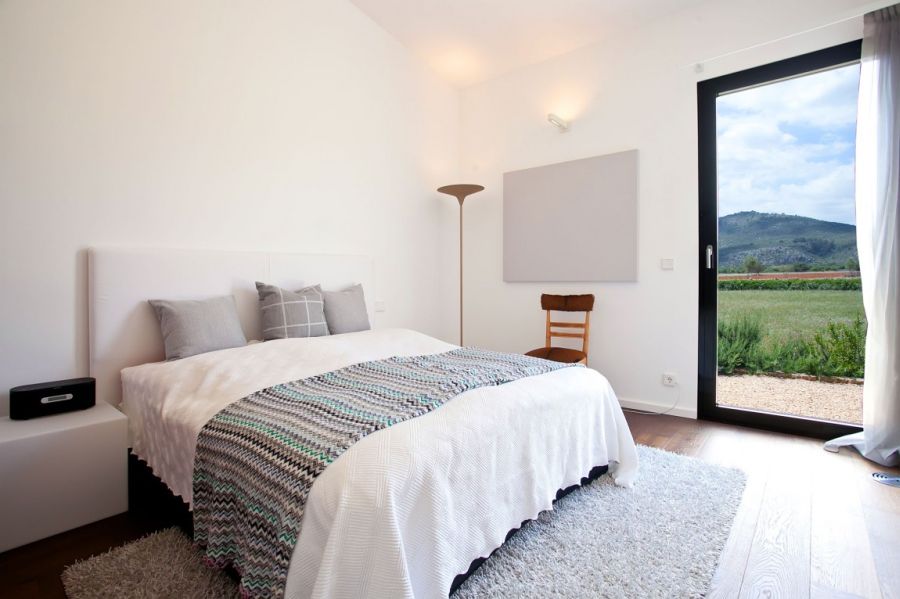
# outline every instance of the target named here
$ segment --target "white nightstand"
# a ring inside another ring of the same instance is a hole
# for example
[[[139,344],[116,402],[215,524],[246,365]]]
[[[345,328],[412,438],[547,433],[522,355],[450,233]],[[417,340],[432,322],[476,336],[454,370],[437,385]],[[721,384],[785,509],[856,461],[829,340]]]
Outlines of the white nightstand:
[[[27,420],[11,420],[7,417],[0,418],[0,552],[98,520],[127,511],[127,419],[123,414],[108,404],[99,401],[96,406],[85,410]]]

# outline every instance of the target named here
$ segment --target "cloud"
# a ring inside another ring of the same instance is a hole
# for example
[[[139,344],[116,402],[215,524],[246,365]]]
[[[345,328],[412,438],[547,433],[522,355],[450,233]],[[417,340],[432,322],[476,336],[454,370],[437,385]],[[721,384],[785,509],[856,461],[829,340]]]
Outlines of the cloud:
[[[853,165],[839,165],[819,176],[810,177],[798,183],[787,183],[768,186],[761,186],[750,177],[734,177],[719,186],[720,211],[722,215],[748,210],[777,213],[796,214],[833,222],[855,223],[853,196],[854,180]]]
[[[717,100],[719,210],[721,215],[747,210],[796,214],[832,221],[854,223],[854,172],[853,165],[858,75],[858,65],[844,67],[729,94]]]
[[[718,102],[720,109],[738,114],[764,114],[777,119],[779,123],[794,124],[808,124],[819,128],[822,124],[835,125],[855,125],[859,74],[859,65],[851,65],[736,92],[720,97]]]

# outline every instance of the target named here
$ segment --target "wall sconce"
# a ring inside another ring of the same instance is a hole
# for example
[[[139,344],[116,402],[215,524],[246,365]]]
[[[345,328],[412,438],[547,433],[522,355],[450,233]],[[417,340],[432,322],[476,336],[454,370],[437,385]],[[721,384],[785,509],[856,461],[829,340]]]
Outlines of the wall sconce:
[[[570,123],[552,112],[547,115],[547,120],[554,125],[559,129],[561,133],[569,130]]]

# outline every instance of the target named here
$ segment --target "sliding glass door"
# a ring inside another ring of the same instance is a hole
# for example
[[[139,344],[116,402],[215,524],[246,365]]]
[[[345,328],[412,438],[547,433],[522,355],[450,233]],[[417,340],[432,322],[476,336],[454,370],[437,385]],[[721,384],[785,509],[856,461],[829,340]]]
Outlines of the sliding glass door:
[[[865,331],[856,248],[854,189],[856,102],[859,77],[860,41],[832,48],[698,83],[700,227],[699,250],[700,287],[699,362],[699,416],[703,418],[829,438],[858,429],[861,422]]]

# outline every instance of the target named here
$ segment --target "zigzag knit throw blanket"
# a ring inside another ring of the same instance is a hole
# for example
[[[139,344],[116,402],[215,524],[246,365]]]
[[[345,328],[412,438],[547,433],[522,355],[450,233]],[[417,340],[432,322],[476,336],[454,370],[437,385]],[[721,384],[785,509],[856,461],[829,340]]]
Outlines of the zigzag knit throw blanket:
[[[357,364],[317,376],[271,387],[254,393],[226,407],[203,426],[198,439],[193,483],[195,543],[205,547],[207,563],[217,567],[233,566],[241,576],[240,590],[245,597],[282,597],[290,561],[299,534],[306,500],[317,476],[353,444],[373,432],[428,413],[467,390],[501,384],[571,366],[526,356],[500,353],[462,347],[445,353],[413,357],[397,357]]]

